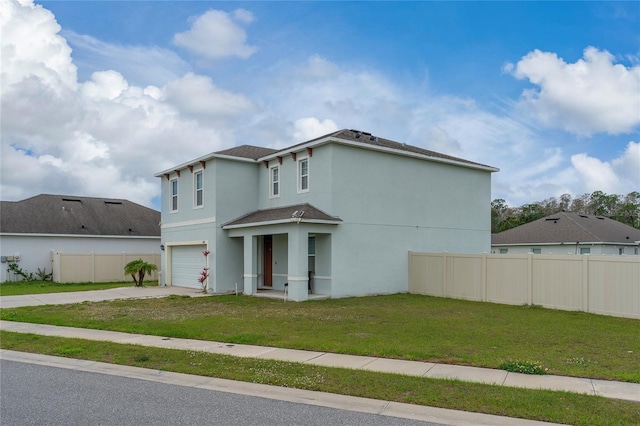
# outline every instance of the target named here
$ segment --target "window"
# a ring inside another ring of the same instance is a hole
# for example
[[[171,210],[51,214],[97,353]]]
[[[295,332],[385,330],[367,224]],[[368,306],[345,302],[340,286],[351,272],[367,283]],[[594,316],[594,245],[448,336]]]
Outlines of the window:
[[[508,248],[501,248],[499,251],[500,254],[507,254],[508,252]]]
[[[309,236],[308,241],[308,255],[311,256],[315,256],[316,253],[315,248],[315,244],[316,240],[315,236]]]
[[[194,173],[194,207],[203,207],[203,171],[201,170]]]
[[[309,165],[308,158],[298,160],[298,192],[307,192],[309,189]]]
[[[270,197],[273,198],[279,197],[279,166],[275,166],[270,169]]]
[[[531,253],[536,254],[541,254],[541,248],[531,248]]]
[[[590,254],[590,248],[586,248],[582,247],[584,248],[580,248],[580,253],[581,255]]]
[[[170,181],[171,193],[171,202],[170,200],[171,211],[174,212],[178,210],[178,183],[177,179],[173,179]]]
[[[624,249],[625,248],[621,247],[619,249],[619,255],[624,255]]]

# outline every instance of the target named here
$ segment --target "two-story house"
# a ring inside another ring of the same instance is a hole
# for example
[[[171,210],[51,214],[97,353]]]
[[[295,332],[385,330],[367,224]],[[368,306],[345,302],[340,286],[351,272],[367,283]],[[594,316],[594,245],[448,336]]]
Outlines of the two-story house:
[[[499,169],[381,138],[355,130],[342,130],[280,150],[244,145],[212,153],[156,174],[162,180],[162,244],[164,248],[161,284],[196,287],[203,268],[208,267],[207,291],[215,293],[239,291],[252,295],[263,289],[288,290],[289,299],[300,301],[307,300],[309,292],[335,297],[404,292],[408,291],[408,251],[483,253],[489,251],[491,242],[490,219],[491,174]]]

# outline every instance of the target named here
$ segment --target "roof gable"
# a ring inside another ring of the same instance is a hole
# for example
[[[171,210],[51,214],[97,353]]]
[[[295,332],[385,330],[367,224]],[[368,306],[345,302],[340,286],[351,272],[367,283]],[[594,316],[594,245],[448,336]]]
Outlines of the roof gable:
[[[37,234],[79,235],[121,236],[160,236],[160,212],[131,202],[127,200],[42,194],[37,196],[20,201],[14,202],[4,201],[0,202],[0,233]]]
[[[239,146],[220,151],[215,152],[214,155],[221,156],[226,156],[246,158],[257,160],[261,157],[277,152],[278,151],[274,149],[248,145]]]
[[[492,245],[525,244],[582,243],[606,243],[633,244],[640,240],[640,230],[607,217],[586,215],[570,212],[560,212],[494,235],[492,235]]]
[[[223,225],[223,229],[227,229],[254,226],[258,226],[267,224],[292,222],[297,223],[320,223],[337,224],[343,220],[334,217],[307,203],[254,211],[246,215],[240,217]]]

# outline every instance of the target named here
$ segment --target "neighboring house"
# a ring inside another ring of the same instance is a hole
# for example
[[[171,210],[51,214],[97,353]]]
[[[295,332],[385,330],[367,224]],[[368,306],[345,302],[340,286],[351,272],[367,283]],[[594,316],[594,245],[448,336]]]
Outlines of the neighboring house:
[[[640,230],[606,217],[586,215],[570,212],[560,212],[500,233],[492,235],[492,253],[524,254],[528,253],[543,254],[583,254],[606,255],[639,255],[640,246]]]
[[[307,300],[309,291],[331,297],[404,292],[408,291],[408,251],[486,253],[490,247],[490,208],[491,174],[495,168],[381,138],[356,130],[342,130],[280,150],[245,145],[212,153],[158,173],[162,183],[162,208],[163,280],[168,285],[199,287],[198,278],[205,267],[209,267],[208,292],[217,293],[240,291],[252,295],[262,289],[287,290],[291,300]]]
[[[25,271],[34,273],[39,269],[52,272],[52,251],[67,253],[156,253],[160,251],[160,212],[131,202],[126,200],[42,194],[24,200],[15,202],[5,201],[0,202],[0,254],[2,258],[2,274],[0,280],[6,280],[6,270],[9,263],[16,262]]]

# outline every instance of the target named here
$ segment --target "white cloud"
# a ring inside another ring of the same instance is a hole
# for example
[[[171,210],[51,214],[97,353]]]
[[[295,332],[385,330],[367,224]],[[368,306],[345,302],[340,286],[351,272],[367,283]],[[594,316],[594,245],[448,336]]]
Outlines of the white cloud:
[[[191,68],[189,64],[172,51],[158,47],[128,46],[109,44],[86,35],[80,35],[69,30],[60,32],[74,49],[74,60],[88,75],[110,69],[116,70],[132,84],[150,84],[161,86],[187,73]]]
[[[603,161],[583,153],[571,156],[571,162],[576,172],[580,184],[584,192],[592,192],[598,190],[610,193],[625,194],[632,191],[637,191],[640,186],[640,143],[629,142],[624,152],[618,157],[610,161]]]
[[[127,82],[120,73],[111,70],[109,71],[97,72],[92,75],[91,81],[85,82],[82,86],[82,94],[88,98],[98,99],[103,98],[112,100],[118,97],[129,87]]]
[[[21,199],[41,192],[125,198],[149,206],[161,187],[154,173],[199,156],[241,142],[280,148],[344,128],[355,128],[381,136],[501,168],[493,177],[494,197],[505,198],[513,206],[568,192],[575,194],[596,190],[624,193],[639,188],[640,143],[631,141],[615,160],[605,161],[568,147],[566,134],[557,131],[552,137],[508,111],[492,111],[472,99],[449,96],[433,96],[403,82],[396,82],[369,66],[343,65],[313,54],[301,65],[285,61],[261,71],[245,94],[236,92],[207,76],[194,74],[176,54],[159,48],[115,46],[84,36],[61,32],[54,16],[39,6],[0,1],[2,25],[2,146],[0,191],[3,199]],[[530,78],[540,78],[540,91],[530,105],[525,99],[521,106],[546,107],[567,121],[583,117],[555,98],[558,90],[547,82],[562,78],[574,64],[562,64],[559,58],[542,54],[531,58],[531,63],[545,59],[560,70],[538,68],[539,77],[527,68]],[[230,14],[212,11],[195,20],[189,34],[182,34],[192,42],[207,31],[200,29],[219,18],[242,35],[224,44],[219,57],[252,53],[241,26],[255,20],[250,12],[239,10]],[[64,34],[71,34],[72,46],[83,46],[85,58],[113,66],[95,70],[80,82]],[[123,62],[132,51],[152,60],[150,80],[144,80],[144,72],[133,72]],[[619,67],[606,58],[599,61],[583,61],[591,73],[618,70],[620,75],[635,75],[635,69]],[[623,97],[615,85],[610,91],[616,99]],[[25,37],[24,27],[33,27],[29,37]],[[105,58],[100,59],[99,50],[104,50]]]
[[[175,34],[173,41],[174,44],[209,59],[217,59],[232,56],[247,58],[257,51],[256,47],[246,44],[247,38],[245,31],[237,23],[247,24],[253,21],[253,15],[248,11],[240,9],[231,14],[221,11],[211,10],[196,18],[188,31]]]
[[[0,5],[0,24],[2,31],[2,63],[1,72],[2,94],[10,86],[32,77],[36,77],[44,82],[48,88],[59,94],[63,90],[75,89],[77,69],[71,59],[71,50],[65,39],[58,34],[61,28],[51,12],[38,5],[34,5],[32,1],[25,1],[19,4],[13,1],[2,1]]]
[[[253,111],[253,106],[250,100],[243,96],[238,94],[223,90],[215,86],[209,77],[189,73],[183,77],[168,84],[164,89],[165,99],[183,113],[189,115],[205,118],[228,118],[248,114]]]
[[[622,155],[612,161],[612,165],[622,178],[628,181],[631,185],[630,187],[636,190],[640,190],[640,142],[636,142],[630,141]]]
[[[584,154],[578,154],[571,157],[571,162],[580,176],[585,182],[584,187],[589,188],[597,188],[602,191],[607,192],[615,191],[619,186],[619,180],[615,174],[610,164]]]
[[[0,4],[2,8],[2,96],[0,100],[2,110],[1,171],[0,191],[3,199],[20,199],[40,193],[55,193],[123,198],[149,206],[159,192],[159,184],[153,173],[175,164],[233,144],[232,124],[221,120],[213,128],[207,121],[205,126],[189,114],[193,112],[206,114],[208,119],[245,113],[250,104],[244,97],[216,88],[208,78],[199,79],[191,73],[167,87],[148,86],[144,88],[130,84],[122,74],[114,70],[96,71],[87,82],[79,83],[69,48],[53,15],[38,5],[5,1]],[[177,90],[186,87],[201,91]],[[192,111],[185,109],[184,105],[192,105]],[[32,31],[25,37],[25,28]]]
[[[515,66],[507,64],[504,69],[519,79],[527,79],[537,87],[523,92],[520,102],[521,108],[537,117],[543,125],[561,128],[579,135],[589,136],[595,133],[604,132],[611,134],[620,134],[632,132],[640,122],[640,65],[629,67],[615,63],[615,57],[608,52],[589,47],[584,50],[583,58],[573,63],[567,63],[554,53],[534,50],[520,60]]]
[[[294,126],[295,129],[293,135],[295,139],[301,142],[308,140],[339,130],[338,126],[332,120],[326,119],[321,122],[316,117],[309,117],[307,118],[303,118],[295,121]]]

